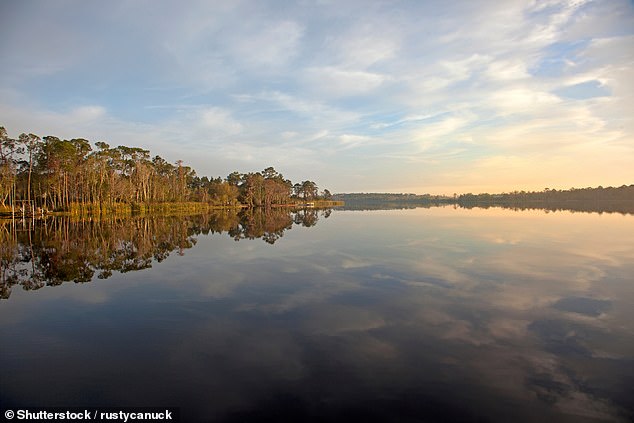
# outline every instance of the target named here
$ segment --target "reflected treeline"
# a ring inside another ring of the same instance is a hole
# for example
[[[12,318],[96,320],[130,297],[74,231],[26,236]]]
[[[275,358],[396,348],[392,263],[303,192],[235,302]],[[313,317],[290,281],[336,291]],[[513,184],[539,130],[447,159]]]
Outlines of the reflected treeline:
[[[563,211],[589,213],[619,213],[625,215],[630,214],[634,214],[634,203],[625,201],[621,202],[605,202],[601,203],[589,201],[552,202],[513,202],[515,201],[499,202],[477,202],[460,204],[459,207],[468,209],[475,208],[487,208],[496,207],[510,209],[519,211],[522,210],[542,210],[549,212]]]
[[[203,215],[187,216],[149,216],[75,219],[68,217],[51,217],[46,219],[18,221],[0,220],[0,298],[9,298],[13,286],[20,285],[26,290],[34,290],[46,286],[59,285],[66,281],[88,282],[95,278],[106,279],[116,271],[120,273],[149,268],[155,262],[160,262],[174,252],[183,256],[184,250],[195,246],[197,235],[220,234],[225,233],[237,241],[244,239],[261,239],[272,245],[295,225],[310,227],[315,225],[320,217],[327,218],[332,211],[311,209],[291,210],[283,208],[253,208],[249,209],[226,209]]]
[[[353,210],[358,211],[369,210],[400,210],[422,208],[445,207],[463,208],[467,209],[478,208],[502,208],[511,209],[516,211],[533,210],[542,210],[548,212],[564,211],[588,213],[607,213],[634,214],[634,203],[630,202],[613,202],[607,203],[585,202],[568,202],[564,203],[552,202],[515,202],[511,201],[505,202],[497,201],[495,202],[473,202],[460,204],[450,203],[395,203],[389,202],[383,203],[361,204],[346,204],[339,209],[344,210]]]
[[[344,209],[353,210],[375,210],[425,208],[450,205],[468,209],[476,207],[480,208],[499,207],[517,210],[538,209],[549,211],[561,211],[634,214],[634,185],[624,185],[619,187],[573,188],[566,190],[559,190],[546,188],[542,191],[514,191],[509,193],[493,194],[486,193],[478,194],[465,194],[449,196],[430,195],[370,193],[342,194],[334,195],[333,199],[345,202]]]
[[[467,209],[478,208],[502,208],[511,209],[516,211],[531,210],[543,210],[547,212],[565,211],[589,213],[607,213],[634,214],[634,202],[626,201],[601,202],[585,201],[575,201],[561,202],[553,201],[549,202],[539,201],[472,201],[474,202],[456,203],[415,203],[389,202],[381,203],[377,202],[366,204],[360,203],[346,204],[339,209],[344,210],[400,210],[420,208],[446,207],[451,206],[457,208],[463,208]]]

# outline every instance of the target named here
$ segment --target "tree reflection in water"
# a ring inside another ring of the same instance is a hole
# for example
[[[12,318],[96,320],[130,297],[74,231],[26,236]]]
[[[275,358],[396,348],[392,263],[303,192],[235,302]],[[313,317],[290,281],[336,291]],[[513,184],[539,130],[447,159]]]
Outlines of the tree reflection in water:
[[[150,268],[154,262],[162,262],[173,252],[183,256],[185,250],[194,247],[198,235],[219,234],[226,233],[236,241],[244,239],[262,239],[269,244],[273,244],[295,225],[310,227],[315,225],[320,217],[328,218],[331,211],[310,209],[291,210],[283,208],[257,208],[253,209],[225,209],[202,215],[183,216],[77,217],[53,217],[32,221],[0,220],[0,298],[8,300],[13,286],[20,285],[26,290],[35,290],[45,286],[59,285],[66,281],[89,282],[94,278],[105,279],[117,271],[122,273]]]

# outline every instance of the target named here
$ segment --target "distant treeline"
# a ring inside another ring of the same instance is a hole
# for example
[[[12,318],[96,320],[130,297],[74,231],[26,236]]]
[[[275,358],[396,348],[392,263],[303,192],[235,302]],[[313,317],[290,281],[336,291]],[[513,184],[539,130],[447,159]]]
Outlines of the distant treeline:
[[[451,204],[466,208],[479,207],[502,207],[520,209],[570,210],[575,211],[634,213],[634,185],[624,185],[619,187],[573,188],[566,190],[559,190],[546,188],[542,191],[514,191],[509,193],[491,194],[487,193],[477,194],[470,193],[450,196],[423,194],[425,195],[405,194],[375,193],[337,194],[331,197],[336,200],[345,201],[346,208],[358,209],[402,208],[423,207]]]
[[[22,207],[61,211],[77,209],[101,210],[105,209],[116,210],[133,205],[173,202],[199,202],[221,206],[237,206],[254,207],[290,204],[330,198],[330,192],[326,189],[319,193],[317,183],[308,180],[294,184],[271,166],[260,172],[240,173],[235,171],[224,178],[199,177],[192,168],[183,164],[180,160],[172,164],[158,155],[151,157],[149,150],[124,146],[112,147],[104,142],[95,142],[95,150],[87,139],[79,138],[66,140],[53,136],[40,137],[36,135],[23,133],[16,139],[10,138],[4,127],[0,127],[0,212]]]
[[[542,203],[555,202],[620,202],[625,201],[634,202],[634,185],[623,185],[618,187],[576,188],[571,188],[568,190],[559,190],[546,188],[542,191],[514,191],[509,193],[493,194],[484,193],[482,194],[463,194],[457,197],[458,202],[463,203],[471,203],[475,202],[480,203],[513,202],[519,203],[524,202],[540,202]]]
[[[634,213],[634,185],[623,185],[619,187],[573,188],[566,190],[559,190],[546,188],[542,191],[515,191],[510,193],[494,194],[462,194],[457,199],[457,204],[463,207],[482,207],[497,206],[509,208],[528,209],[565,210],[593,212],[605,212]]]

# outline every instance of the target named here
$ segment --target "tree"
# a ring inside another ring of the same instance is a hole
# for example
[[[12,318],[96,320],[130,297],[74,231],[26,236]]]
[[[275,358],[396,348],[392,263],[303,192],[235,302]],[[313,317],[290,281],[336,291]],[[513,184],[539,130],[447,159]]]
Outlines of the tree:
[[[303,181],[301,184],[301,192],[303,196],[304,199],[313,199],[317,196],[318,188],[316,184],[312,181],[306,180],[308,181]]]
[[[243,176],[244,183],[240,186],[241,192],[241,199],[243,203],[250,207],[257,207],[263,205],[264,195],[264,177],[258,172],[256,173],[249,173]]]
[[[243,182],[243,176],[240,172],[235,171],[228,175],[226,179],[229,184],[236,186],[240,186]]]
[[[16,173],[16,155],[21,153],[22,149],[18,145],[15,139],[9,137],[4,127],[0,127],[0,201],[3,207],[8,199],[13,206],[15,198]]]
[[[221,181],[219,182],[215,182],[211,184],[212,188],[211,187],[210,193],[215,201],[221,205],[226,206],[235,205],[238,199],[239,191],[238,187],[229,183],[225,181]]]
[[[273,167],[268,167],[262,172],[262,176],[266,179],[273,179],[278,177],[278,176],[282,177],[281,176]]]
[[[32,134],[26,134],[24,133],[19,136],[19,143],[23,145],[28,155],[28,170],[27,193],[27,199],[30,204],[31,201],[31,179],[33,167],[33,159],[35,155],[41,141],[40,137],[36,135]]]

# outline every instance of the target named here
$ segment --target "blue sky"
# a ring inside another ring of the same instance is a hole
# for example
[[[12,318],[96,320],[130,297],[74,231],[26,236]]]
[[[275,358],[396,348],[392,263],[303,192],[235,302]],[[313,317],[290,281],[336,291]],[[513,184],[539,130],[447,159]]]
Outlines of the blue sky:
[[[144,147],[172,162],[180,159],[194,167],[201,176],[224,176],[233,171],[257,171],[271,165],[293,181],[310,179],[333,192],[376,192],[453,193],[634,184],[634,4],[630,1],[270,1],[9,1],[0,2],[0,122],[13,137],[25,132]]]

